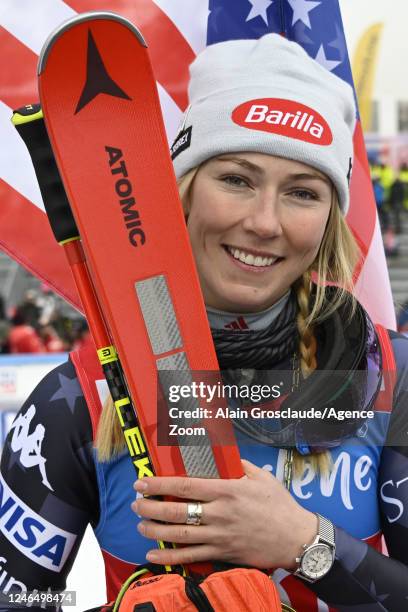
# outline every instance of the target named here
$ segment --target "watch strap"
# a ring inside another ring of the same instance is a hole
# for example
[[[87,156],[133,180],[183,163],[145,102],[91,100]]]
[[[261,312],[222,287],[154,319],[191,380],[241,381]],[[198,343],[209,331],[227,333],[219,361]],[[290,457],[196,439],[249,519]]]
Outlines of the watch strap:
[[[319,542],[324,542],[328,544],[332,547],[336,546],[335,545],[335,535],[334,526],[332,522],[318,513],[316,513],[318,520],[318,530]]]

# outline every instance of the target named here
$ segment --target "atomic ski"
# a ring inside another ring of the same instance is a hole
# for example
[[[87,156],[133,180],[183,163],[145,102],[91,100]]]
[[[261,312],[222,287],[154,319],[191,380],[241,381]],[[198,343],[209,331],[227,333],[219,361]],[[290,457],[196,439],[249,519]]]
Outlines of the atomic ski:
[[[112,13],[99,12],[80,15],[65,23],[50,37],[42,51],[39,63],[39,82],[41,103],[51,144],[83,245],[87,262],[102,314],[119,357],[156,474],[216,477],[241,477],[242,469],[230,422],[196,419],[196,430],[202,432],[194,442],[181,432],[175,446],[157,443],[157,403],[168,409],[169,386],[176,381],[192,386],[203,371],[213,383],[220,377],[211,375],[218,367],[170,157],[156,86],[145,41],[140,33],[130,22]],[[205,400],[188,398],[177,405],[200,415],[200,407],[211,407]],[[133,431],[131,449],[140,451],[140,437]],[[115,358],[114,352],[108,345],[103,356]],[[160,416],[166,422],[166,409]]]

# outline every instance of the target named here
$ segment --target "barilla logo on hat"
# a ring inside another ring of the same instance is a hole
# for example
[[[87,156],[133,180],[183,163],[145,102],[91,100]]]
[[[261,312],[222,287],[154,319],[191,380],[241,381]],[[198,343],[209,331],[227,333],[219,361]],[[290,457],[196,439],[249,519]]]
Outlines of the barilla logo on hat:
[[[325,119],[315,110],[305,105],[295,101],[277,98],[264,98],[246,101],[234,109],[231,116],[235,123],[245,128],[273,133],[315,144],[326,146],[331,144],[333,136],[329,126]]]

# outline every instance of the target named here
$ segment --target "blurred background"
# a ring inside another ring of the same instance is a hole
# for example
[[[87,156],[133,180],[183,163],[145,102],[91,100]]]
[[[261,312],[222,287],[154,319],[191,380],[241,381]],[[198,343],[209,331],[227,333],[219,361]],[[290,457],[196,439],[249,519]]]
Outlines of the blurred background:
[[[406,32],[406,18],[408,14],[408,4],[403,0],[396,0],[386,3],[375,0],[340,0],[344,27],[358,100],[366,147],[370,165],[372,182],[382,233],[397,320],[398,329],[405,333],[408,329],[408,121],[408,81],[400,71],[408,55],[408,42]]]

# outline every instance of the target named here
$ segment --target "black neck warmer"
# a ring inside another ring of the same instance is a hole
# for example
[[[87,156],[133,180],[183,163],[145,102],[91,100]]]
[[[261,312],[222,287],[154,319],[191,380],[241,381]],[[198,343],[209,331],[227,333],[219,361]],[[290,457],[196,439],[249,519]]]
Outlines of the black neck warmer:
[[[298,337],[296,325],[296,317],[297,311],[295,294],[292,292],[285,307],[267,328],[258,331],[250,330],[241,331],[239,330],[211,329],[212,334],[220,367],[220,370],[249,368],[260,369],[268,369],[281,361],[297,349]]]
[[[281,405],[281,410],[288,407],[294,410],[300,410],[308,406],[323,410],[327,405],[337,411],[348,410],[369,409],[374,403],[381,381],[381,352],[375,329],[363,308],[359,304],[351,321],[348,315],[348,306],[343,306],[315,328],[317,344],[317,370],[304,380],[300,377],[299,384],[292,390],[292,372],[287,372],[288,394]],[[296,352],[299,339],[296,326],[297,299],[293,293],[286,307],[267,329],[258,332],[213,330],[213,336],[224,382],[238,385],[273,384],[276,380],[276,366]],[[275,446],[296,448],[300,453],[320,452],[337,445],[355,434],[364,423],[361,419],[354,417],[341,420],[333,417],[326,419],[276,419],[260,421],[256,419],[245,419],[234,421],[238,430],[259,443]],[[248,401],[238,400],[241,408],[251,407]],[[329,301],[333,290],[327,287],[326,296]]]

